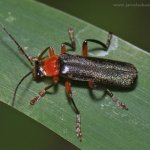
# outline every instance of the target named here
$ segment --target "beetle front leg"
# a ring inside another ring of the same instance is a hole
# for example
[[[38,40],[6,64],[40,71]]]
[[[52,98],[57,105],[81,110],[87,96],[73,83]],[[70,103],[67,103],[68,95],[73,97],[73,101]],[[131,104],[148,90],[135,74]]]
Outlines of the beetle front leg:
[[[38,56],[37,59],[40,60],[41,60],[44,54],[48,51],[49,51],[49,55],[50,57],[55,55],[54,50],[52,47],[48,47],[43,50],[42,51]]]
[[[46,93],[48,89],[49,89],[55,85],[53,82],[52,84],[47,86],[42,90],[39,92],[37,96],[33,98],[30,102],[31,105],[33,105],[44,96],[45,96]]]
[[[73,99],[72,94],[71,87],[71,83],[68,81],[65,82],[65,87],[67,95],[73,106],[74,110],[76,114],[76,133],[77,137],[81,140],[79,141],[82,141],[82,137],[81,126],[81,120],[80,113]]]

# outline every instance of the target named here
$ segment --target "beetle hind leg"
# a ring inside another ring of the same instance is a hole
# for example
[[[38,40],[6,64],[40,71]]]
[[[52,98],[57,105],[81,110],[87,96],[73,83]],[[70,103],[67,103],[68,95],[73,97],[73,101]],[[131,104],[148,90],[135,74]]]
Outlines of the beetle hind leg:
[[[122,109],[128,110],[127,106],[124,104],[118,99],[117,99],[109,89],[106,89],[105,92],[107,94],[112,98],[113,102],[114,102]],[[88,84],[91,89],[93,89],[97,88],[97,84],[93,81],[88,81]]]
[[[118,99],[117,99],[109,89],[105,89],[107,90],[105,91],[112,99],[118,106],[122,109],[128,110],[127,106],[124,104]]]

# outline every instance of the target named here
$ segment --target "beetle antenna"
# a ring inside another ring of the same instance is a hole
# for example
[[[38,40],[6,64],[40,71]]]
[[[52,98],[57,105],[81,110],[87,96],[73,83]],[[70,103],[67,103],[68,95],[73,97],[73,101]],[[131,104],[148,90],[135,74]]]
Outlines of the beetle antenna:
[[[28,77],[32,72],[31,71],[24,76],[22,78],[19,82],[16,87],[13,95],[12,106],[14,106],[16,94],[20,84],[22,83],[24,79]]]
[[[14,42],[18,47],[18,48],[23,54],[31,64],[32,66],[33,64],[31,60],[33,59],[31,59],[32,57],[28,55],[18,42],[16,40],[7,30],[4,26],[4,25],[0,23],[1,28],[5,31],[5,32]]]

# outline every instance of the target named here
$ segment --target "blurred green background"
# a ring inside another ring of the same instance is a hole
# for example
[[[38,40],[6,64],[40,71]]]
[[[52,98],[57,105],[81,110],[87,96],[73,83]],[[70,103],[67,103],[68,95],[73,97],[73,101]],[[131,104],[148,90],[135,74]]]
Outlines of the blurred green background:
[[[118,36],[131,43],[145,50],[150,52],[149,38],[150,34],[150,1],[148,0],[91,0],[93,1],[85,0],[65,0],[61,1],[57,0],[37,0],[39,1],[73,15],[99,27],[106,30],[107,31],[111,31]]]
[[[145,0],[141,1],[136,0],[94,0],[90,1],[84,0],[75,0],[77,1],[69,0],[62,0],[64,1],[56,0],[38,0],[40,1],[54,7],[64,11],[77,17],[80,18],[108,31],[111,31],[118,36],[124,39],[145,50],[150,52],[149,39],[150,31],[149,26],[150,28],[150,21],[149,17],[150,13],[150,2]],[[62,141],[66,145],[66,149],[74,149],[69,147],[67,142],[63,141],[56,135],[43,126],[35,122],[29,118],[21,114],[17,111],[15,111],[9,107],[1,103],[0,104],[0,121],[1,119],[0,130],[1,135],[0,138],[0,150],[6,150],[10,149],[15,150],[19,149],[23,150],[27,149],[26,147],[27,145],[29,150],[29,145],[31,145],[31,149],[36,149],[42,150],[51,149],[50,145],[58,149],[57,145],[60,146]],[[19,145],[23,146],[19,148],[13,144],[15,140],[17,140]],[[2,142],[8,140],[13,142],[9,145]],[[149,4],[149,6],[145,6],[142,4]],[[16,134],[16,130],[18,134],[14,137],[12,136]],[[133,4],[135,6],[129,6],[129,4]],[[23,139],[28,139],[27,141],[23,141]],[[16,137],[20,138],[15,139]],[[6,147],[2,146],[6,145]],[[4,114],[5,111],[5,116]],[[10,134],[7,133],[12,133]]]
[[[44,126],[40,124],[16,110],[7,105],[0,102],[0,150],[53,150],[51,149],[58,150],[62,149],[69,150],[78,150],[78,148],[73,145],[53,132],[48,129]]]

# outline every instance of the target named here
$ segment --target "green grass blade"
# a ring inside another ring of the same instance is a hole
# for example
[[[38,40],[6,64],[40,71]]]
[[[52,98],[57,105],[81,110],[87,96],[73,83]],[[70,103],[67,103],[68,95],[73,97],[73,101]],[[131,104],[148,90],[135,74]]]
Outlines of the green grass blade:
[[[150,98],[149,94],[150,88],[150,80],[149,76],[150,72],[149,66],[150,62],[150,54],[123,40],[115,36],[114,36],[108,52],[92,51],[88,52],[90,56],[99,57],[106,54],[106,58],[125,61],[132,63],[137,67],[138,73],[138,83],[136,88],[131,91],[113,91],[114,95],[128,105],[129,111],[120,110],[111,100],[109,96],[107,96],[101,100],[93,100],[88,90],[77,85],[72,88],[75,101],[81,113],[83,137],[83,142],[80,143],[75,134],[75,115],[66,98],[63,82],[60,83],[55,94],[48,94],[34,106],[30,106],[29,102],[41,89],[52,80],[45,82],[34,82],[31,76],[29,77],[23,82],[18,91],[14,108],[16,109],[42,124],[82,149],[88,150],[109,149],[114,150],[119,149],[126,150],[149,149],[150,137],[150,121],[149,117],[150,111]],[[107,32],[103,30],[64,13],[31,0],[14,1],[4,0],[0,0],[0,6],[1,10],[0,15],[0,22],[4,24],[8,30],[25,49],[29,53],[35,57],[42,50],[48,46],[52,46],[56,49],[56,53],[60,54],[60,44],[65,41],[69,41],[67,31],[68,27],[73,27],[75,30],[75,36],[77,44],[76,54],[81,54],[81,47],[83,39],[91,38],[95,38],[105,42],[107,38]],[[15,44],[11,40],[2,30],[0,33],[0,52],[0,77],[0,101],[10,105],[12,102],[13,93],[16,86],[19,81],[26,73],[30,71],[30,65],[23,56],[20,55]],[[103,91],[94,91],[95,96],[99,98],[103,95]]]

